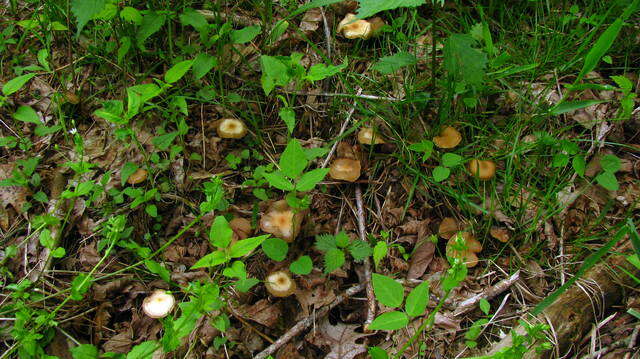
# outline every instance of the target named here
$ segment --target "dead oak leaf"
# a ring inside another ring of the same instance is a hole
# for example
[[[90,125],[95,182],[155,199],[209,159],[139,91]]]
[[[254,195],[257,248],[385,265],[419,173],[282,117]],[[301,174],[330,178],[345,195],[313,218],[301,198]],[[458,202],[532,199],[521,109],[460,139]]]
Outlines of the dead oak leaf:
[[[361,326],[341,323],[340,322],[333,326],[326,317],[319,325],[316,331],[309,334],[307,340],[313,344],[319,346],[327,346],[332,349],[325,357],[325,359],[352,359],[359,355],[367,351],[366,345],[355,342],[359,339],[372,334],[359,333],[355,330]]]
[[[5,208],[10,205],[18,212],[22,212],[22,208],[27,201],[27,197],[31,195],[31,191],[26,187],[20,186],[0,186],[0,207]],[[2,164],[0,167],[0,181],[14,177],[13,176],[13,164]]]
[[[270,327],[276,324],[278,320],[282,315],[282,311],[278,305],[271,303],[266,299],[261,299],[261,300],[252,305],[244,305],[237,309],[238,314],[246,319],[254,321],[267,327]]]

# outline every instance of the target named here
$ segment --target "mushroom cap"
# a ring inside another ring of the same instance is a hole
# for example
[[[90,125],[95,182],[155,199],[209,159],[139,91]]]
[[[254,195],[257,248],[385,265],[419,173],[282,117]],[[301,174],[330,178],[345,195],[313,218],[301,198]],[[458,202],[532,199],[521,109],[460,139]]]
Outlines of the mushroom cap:
[[[460,132],[453,127],[449,126],[445,126],[441,131],[439,135],[433,138],[434,144],[439,148],[448,149],[456,147],[460,143],[462,139]]]
[[[510,233],[507,229],[496,227],[492,227],[490,230],[490,235],[494,238],[504,243],[508,242],[508,241],[510,237]]]
[[[329,173],[331,177],[336,180],[342,180],[350,182],[354,182],[360,177],[361,171],[361,166],[359,161],[354,159],[344,158],[340,158],[333,161],[330,167],[330,171]]]
[[[144,313],[148,316],[152,318],[162,318],[169,314],[175,303],[174,296],[161,289],[156,289],[152,294],[144,299],[142,305]]]
[[[136,171],[127,178],[127,183],[133,185],[141,183],[145,181],[147,177],[148,173],[147,171],[139,167]]]
[[[296,238],[299,233],[300,229],[305,213],[304,211],[295,212],[284,199],[273,203],[261,218],[260,223],[261,230],[267,233],[269,233],[290,243]]]
[[[359,143],[365,145],[370,145],[383,144],[386,142],[379,135],[374,132],[372,128],[364,127],[359,130],[357,138]]]
[[[295,282],[287,272],[283,271],[277,271],[269,274],[265,279],[265,286],[268,292],[272,295],[276,297],[285,297],[290,295],[294,293],[297,287]]]
[[[238,119],[229,118],[227,119],[223,119],[218,122],[216,129],[219,137],[223,138],[232,139],[238,139],[243,137],[248,133],[247,127],[244,122]]]
[[[337,32],[342,32],[343,36],[348,39],[366,39],[370,38],[373,34],[373,28],[371,23],[365,20],[356,18],[356,15],[349,13],[345,17],[338,25]]]
[[[461,229],[456,219],[452,217],[445,217],[440,224],[438,229],[438,233],[441,238],[446,239],[450,239],[456,233]]]
[[[483,160],[473,159],[469,161],[468,166],[469,171],[476,177],[481,180],[488,180],[492,178],[495,174],[496,166],[494,162],[489,160]]]
[[[446,247],[446,254],[451,257],[461,259],[468,268],[471,268],[477,265],[478,261],[477,253],[478,253],[482,250],[482,246],[480,242],[476,240],[472,234],[468,232],[459,232],[458,234],[451,237],[448,241]],[[454,245],[456,240],[460,235],[465,241],[466,249],[462,250],[456,249]]]

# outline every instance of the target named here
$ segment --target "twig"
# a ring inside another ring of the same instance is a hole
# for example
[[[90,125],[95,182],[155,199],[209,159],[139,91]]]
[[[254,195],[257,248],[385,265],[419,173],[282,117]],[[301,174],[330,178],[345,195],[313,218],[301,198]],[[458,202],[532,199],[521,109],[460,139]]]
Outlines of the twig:
[[[321,317],[327,314],[331,310],[348,298],[363,290],[366,285],[361,283],[350,288],[340,295],[328,306],[324,307],[317,312],[316,315],[311,315],[300,321],[290,329],[275,342],[254,357],[254,359],[264,359],[276,352],[281,347],[287,343],[293,338],[312,325],[317,317]]]
[[[488,288],[484,291],[475,295],[456,304],[457,309],[454,312],[454,316],[458,316],[469,312],[474,309],[481,299],[490,300],[505,291],[520,279],[520,271],[518,270],[510,277],[501,281],[494,285]]]
[[[381,96],[365,94],[358,93],[354,95],[355,94],[337,93],[327,93],[329,92],[314,93],[306,91],[282,91],[283,93],[299,95],[308,96],[314,96],[337,97],[345,97],[358,98],[370,100],[389,101],[396,102],[400,101],[404,101],[404,99],[400,98],[385,96]]]
[[[332,54],[331,33],[329,27],[327,19],[325,15],[325,13],[322,7],[320,7],[320,11],[323,21],[323,26],[326,40],[327,52],[327,56],[330,60],[332,56]]]
[[[631,349],[633,348],[637,340],[639,332],[640,332],[640,325],[635,327],[632,333],[630,340],[628,344],[628,348]],[[630,359],[631,355],[631,352],[630,352],[625,355],[624,359]]]
[[[367,310],[365,324],[365,331],[373,320],[376,313],[376,303],[371,280],[372,273],[371,272],[371,265],[369,257],[366,257],[363,264],[366,283],[367,306]],[[364,209],[362,197],[362,193],[360,185],[356,183],[355,192],[357,211],[357,219],[360,237],[361,241],[367,242],[364,214]]]
[[[344,132],[345,132],[357,105],[357,101],[354,101],[352,106],[348,113],[347,117],[343,123],[337,136],[336,135],[336,139],[341,137]],[[336,150],[339,141],[336,140],[333,145],[324,161],[321,166],[321,168],[326,168],[330,161],[333,155]],[[361,94],[362,90],[361,88],[358,88],[357,95]]]

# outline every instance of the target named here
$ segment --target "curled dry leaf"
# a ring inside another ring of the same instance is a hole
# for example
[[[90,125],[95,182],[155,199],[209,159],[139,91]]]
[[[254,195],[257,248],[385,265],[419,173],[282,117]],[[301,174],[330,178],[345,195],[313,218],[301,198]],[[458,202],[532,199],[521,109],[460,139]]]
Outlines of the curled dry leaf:
[[[31,191],[26,187],[20,186],[0,186],[0,206],[5,209],[9,204],[18,212],[22,212],[22,208],[27,201],[27,197],[31,195]],[[10,178],[12,178],[13,164],[0,164],[0,180],[4,180]]]
[[[510,234],[509,230],[502,228],[496,227],[492,227],[490,231],[491,236],[501,242],[506,243],[510,238]]]
[[[433,259],[435,250],[435,245],[432,241],[425,240],[420,243],[411,256],[407,277],[407,279],[418,279],[423,275]]]
[[[311,33],[316,31],[319,27],[320,23],[322,20],[322,14],[320,8],[315,8],[307,11],[304,15],[300,23],[299,27],[304,33],[308,35]]]
[[[229,226],[231,227],[234,236],[236,240],[240,240],[245,239],[251,236],[253,232],[250,221],[244,218],[236,217],[229,221]]]

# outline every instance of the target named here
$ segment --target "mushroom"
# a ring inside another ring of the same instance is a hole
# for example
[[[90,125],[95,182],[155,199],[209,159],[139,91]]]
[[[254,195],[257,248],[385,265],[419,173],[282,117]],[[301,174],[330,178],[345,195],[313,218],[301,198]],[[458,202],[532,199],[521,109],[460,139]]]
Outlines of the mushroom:
[[[244,122],[238,119],[228,118],[230,119],[223,119],[218,122],[216,129],[219,137],[223,138],[232,139],[238,139],[244,137],[248,131],[246,126]]]
[[[496,227],[492,227],[490,230],[490,235],[494,238],[504,243],[508,242],[508,241],[510,237],[510,233],[507,229]]]
[[[286,297],[294,293],[297,287],[295,282],[287,272],[283,271],[277,271],[271,273],[266,277],[265,282],[265,286],[268,292],[272,295],[276,297]]]
[[[144,299],[142,305],[144,313],[148,316],[152,318],[162,318],[166,316],[172,309],[174,305],[175,301],[173,295],[161,289],[156,289],[152,294]]]
[[[449,239],[457,232],[461,229],[456,219],[452,217],[447,217],[442,220],[439,226],[438,231],[439,236],[444,239]]]
[[[460,132],[454,128],[450,126],[445,126],[441,131],[439,135],[433,138],[434,144],[439,148],[448,149],[456,147],[460,143],[462,138]]]
[[[233,236],[235,240],[240,240],[248,238],[253,232],[250,221],[244,218],[236,217],[229,221],[229,225],[233,232]]]
[[[139,167],[136,171],[127,178],[127,183],[132,185],[139,184],[145,181],[147,177],[148,173],[147,171]]]
[[[374,132],[372,128],[366,127],[360,128],[357,138],[359,143],[365,145],[370,145],[383,144],[386,142],[379,135]]]
[[[459,232],[447,241],[446,251],[447,256],[460,259],[469,268],[475,267],[477,265],[478,261],[477,253],[481,252],[482,246],[480,242],[469,232]],[[459,249],[459,241],[463,241],[465,249]]]
[[[468,166],[469,171],[476,177],[481,180],[488,180],[492,178],[495,174],[496,166],[494,162],[489,160],[483,160],[473,159],[469,161]]]
[[[385,24],[383,20],[378,17],[368,20],[359,19],[352,13],[348,13],[345,17],[338,25],[337,32],[342,33],[345,38],[350,39],[368,39],[377,34]]]
[[[361,171],[361,166],[359,161],[355,159],[345,158],[338,158],[332,162],[329,173],[331,177],[336,180],[342,180],[350,182],[354,182],[360,177]]]
[[[260,221],[260,226],[263,231],[269,233],[290,243],[296,238],[299,233],[300,229],[305,213],[304,211],[295,212],[288,204],[286,200],[281,200],[273,203],[262,217]]]

